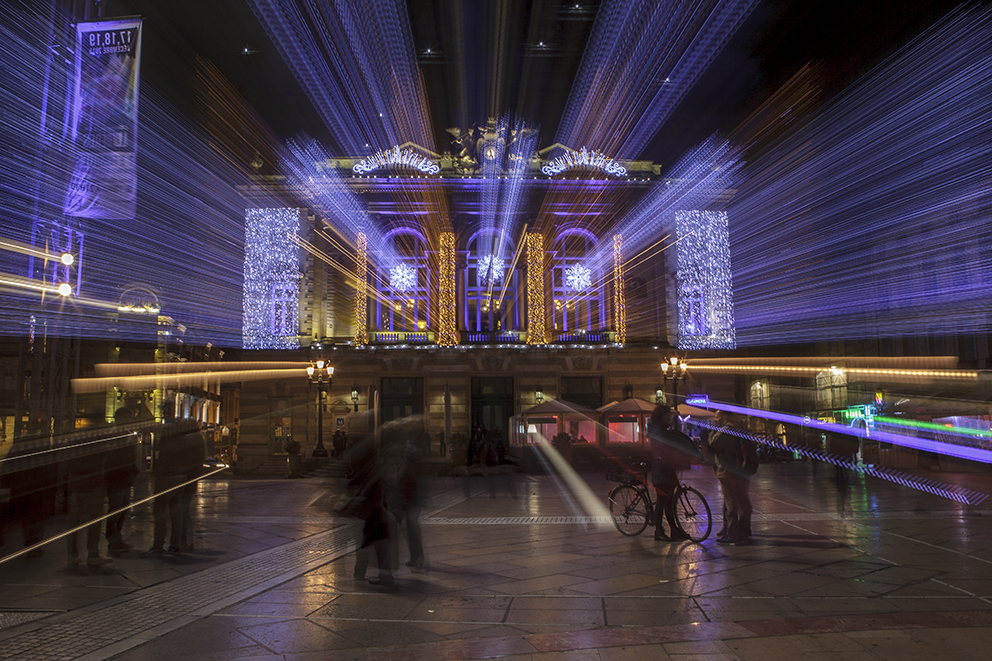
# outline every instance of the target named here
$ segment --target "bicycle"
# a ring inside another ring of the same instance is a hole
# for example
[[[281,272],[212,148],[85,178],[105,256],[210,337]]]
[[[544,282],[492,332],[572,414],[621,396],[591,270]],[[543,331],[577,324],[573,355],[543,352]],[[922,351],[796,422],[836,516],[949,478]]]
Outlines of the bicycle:
[[[620,483],[608,494],[611,517],[617,529],[626,536],[638,536],[649,524],[654,526],[655,504],[651,496],[652,488],[643,475],[649,465],[641,461],[631,465],[631,472],[608,472],[606,476],[608,480]],[[680,529],[692,542],[699,543],[708,538],[712,527],[711,510],[706,500],[700,492],[693,487],[685,485],[679,479],[675,492],[675,519]]]

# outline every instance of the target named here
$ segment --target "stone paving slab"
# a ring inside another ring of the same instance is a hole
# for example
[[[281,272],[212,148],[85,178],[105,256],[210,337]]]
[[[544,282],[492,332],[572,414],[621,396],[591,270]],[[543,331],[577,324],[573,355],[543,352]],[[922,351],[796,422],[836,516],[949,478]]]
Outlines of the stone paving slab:
[[[352,580],[349,550],[293,565],[296,549],[333,533],[320,533],[107,602],[44,620],[58,623],[132,602],[142,607],[105,625],[108,636],[131,631],[127,639],[98,638],[104,644],[88,658],[170,659],[182,647],[184,658],[482,658],[502,654],[520,658],[617,658],[687,654],[698,643],[735,655],[735,641],[766,639],[765,651],[790,649],[815,635],[909,636],[920,613],[935,612],[952,619],[933,620],[942,632],[953,628],[982,629],[991,606],[992,566],[985,553],[992,541],[982,510],[966,510],[933,496],[866,481],[851,485],[851,512],[843,499],[823,499],[823,489],[834,488],[832,479],[788,466],[764,468],[754,486],[756,546],[748,547],[654,543],[649,533],[630,539],[570,511],[570,502],[552,479],[541,476],[517,480],[517,489],[490,493],[484,482],[442,480],[434,492],[444,494],[424,513],[428,564],[423,573],[400,571],[397,590],[386,590]],[[227,565],[251,573],[289,569],[238,591],[222,573]],[[200,577],[202,585],[189,588],[194,603],[139,598]],[[803,622],[805,627],[766,634],[746,628],[755,622]],[[720,494],[710,475],[693,476],[713,504]],[[227,596],[204,603],[196,601],[198,588]],[[587,479],[595,493],[605,493],[606,480],[594,475]],[[38,622],[17,626],[18,635],[33,632]],[[142,619],[162,610],[171,620]],[[230,510],[216,518],[248,516],[244,512]],[[825,649],[855,643],[831,639]],[[746,649],[749,655],[763,649],[760,644]],[[305,524],[298,512],[292,525]]]

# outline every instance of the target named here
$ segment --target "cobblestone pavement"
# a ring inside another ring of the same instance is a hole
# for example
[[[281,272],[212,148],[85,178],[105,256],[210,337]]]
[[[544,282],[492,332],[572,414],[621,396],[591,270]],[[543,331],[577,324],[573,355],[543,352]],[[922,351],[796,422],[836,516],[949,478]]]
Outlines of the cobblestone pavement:
[[[580,487],[554,476],[435,478],[422,520],[428,561],[422,570],[406,568],[406,544],[400,544],[394,589],[353,579],[355,522],[328,514],[341,480],[214,479],[200,488],[195,552],[168,559],[127,557],[88,572],[67,572],[59,541],[40,559],[17,558],[0,566],[0,658],[23,659],[414,659],[505,658],[517,659],[814,658],[987,658],[992,645],[992,531],[986,506],[971,507],[873,478],[855,477],[839,487],[830,471],[807,464],[764,465],[753,483],[755,544],[745,547],[653,542],[650,528],[638,537],[622,537],[602,513],[585,507]],[[720,489],[709,470],[697,467],[684,475],[719,511]],[[928,477],[990,493],[992,475],[934,473]],[[140,508],[130,522],[129,539],[138,549],[147,548],[151,510]],[[601,475],[584,475],[582,479],[601,503],[611,485]]]

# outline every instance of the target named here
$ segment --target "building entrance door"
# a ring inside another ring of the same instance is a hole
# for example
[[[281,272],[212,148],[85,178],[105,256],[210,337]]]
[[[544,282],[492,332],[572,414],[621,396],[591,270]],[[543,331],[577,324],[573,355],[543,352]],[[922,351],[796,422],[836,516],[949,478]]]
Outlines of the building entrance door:
[[[380,422],[384,423],[394,420],[398,420],[412,416],[424,416],[424,401],[423,378],[417,377],[406,377],[404,378],[383,378],[382,383],[380,407]]]
[[[504,448],[508,445],[508,431],[507,427],[509,419],[514,413],[513,408],[513,377],[473,377],[471,398],[472,430],[478,425],[484,425],[488,434],[492,434],[497,428]]]

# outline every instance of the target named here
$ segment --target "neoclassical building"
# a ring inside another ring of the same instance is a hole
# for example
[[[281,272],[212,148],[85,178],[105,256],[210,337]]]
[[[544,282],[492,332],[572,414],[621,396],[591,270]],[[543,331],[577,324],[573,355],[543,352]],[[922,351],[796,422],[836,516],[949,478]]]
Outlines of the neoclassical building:
[[[514,152],[515,136],[491,122],[452,154],[438,155],[414,144],[401,145],[362,158],[326,159],[304,164],[294,177],[265,180],[245,189],[244,349],[260,352],[295,350],[306,360],[320,353],[335,366],[334,383],[324,404],[324,438],[338,428],[356,432],[367,427],[371,408],[380,421],[422,414],[430,436],[465,434],[477,423],[506,432],[507,419],[545,398],[562,399],[593,408],[631,394],[654,401],[662,384],[658,364],[665,351],[734,348],[734,324],[725,202],[730,192],[710,186],[706,196],[678,192],[699,187],[698,182],[664,180],[658,165],[648,162],[618,162],[605,155],[556,144],[535,152]],[[304,379],[242,386],[241,454],[251,453],[251,438],[266,440],[271,455],[290,434],[311,448],[316,442],[314,396]],[[706,207],[678,205],[704,200]]]

